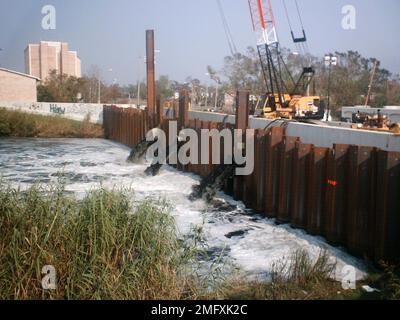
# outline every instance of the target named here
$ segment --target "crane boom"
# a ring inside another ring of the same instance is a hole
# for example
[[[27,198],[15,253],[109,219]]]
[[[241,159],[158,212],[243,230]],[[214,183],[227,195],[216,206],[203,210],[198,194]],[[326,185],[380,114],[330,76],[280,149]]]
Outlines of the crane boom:
[[[268,95],[277,97],[280,106],[285,105],[285,99],[282,93],[287,89],[282,77],[282,73],[280,47],[275,25],[275,21],[270,0],[248,0],[251,16],[254,31],[257,38],[257,47],[262,69],[263,76],[265,81]],[[276,108],[275,98],[271,100],[271,107],[275,112]]]
[[[275,26],[275,21],[270,0],[249,0],[249,5],[253,26],[254,31],[257,36],[257,45],[269,45],[274,44],[279,42],[278,39]]]
[[[323,107],[320,103],[320,97],[303,96],[303,91],[308,87],[315,72],[312,67],[303,67],[303,71],[297,81],[295,81],[284,60],[281,51],[276,29],[276,25],[271,3],[271,0],[248,0],[253,28],[257,41],[257,48],[261,64],[262,74],[264,78],[266,86],[266,94],[261,97],[258,104],[263,113],[267,113],[279,115],[283,115],[287,117],[321,117]],[[303,27],[303,37],[299,38],[295,38],[292,30],[293,41],[298,44],[307,41]],[[298,6],[296,1],[297,11],[299,12]]]

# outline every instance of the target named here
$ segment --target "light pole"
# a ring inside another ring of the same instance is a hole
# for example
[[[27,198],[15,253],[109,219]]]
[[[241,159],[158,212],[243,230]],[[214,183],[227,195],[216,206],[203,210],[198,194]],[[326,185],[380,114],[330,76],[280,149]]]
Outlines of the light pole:
[[[329,121],[330,111],[330,96],[331,78],[331,72],[332,66],[336,66],[337,64],[337,57],[336,57],[331,54],[325,56],[325,66],[328,67],[328,101],[327,110],[326,121]]]
[[[208,101],[208,84],[206,84],[205,95],[205,106],[207,109]]]
[[[99,75],[98,82],[98,104],[101,104],[101,84],[100,77]]]
[[[216,111],[218,104],[218,94],[219,86],[221,82],[219,76],[215,74],[206,73],[206,75],[210,77],[210,79],[214,80],[216,82],[216,86],[215,101],[214,108]]]

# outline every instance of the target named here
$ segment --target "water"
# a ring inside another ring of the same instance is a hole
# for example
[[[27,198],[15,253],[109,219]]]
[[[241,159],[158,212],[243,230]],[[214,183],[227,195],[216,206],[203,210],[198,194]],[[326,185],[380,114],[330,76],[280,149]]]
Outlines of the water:
[[[22,188],[27,188],[35,182],[43,183],[56,182],[61,171],[67,179],[66,190],[74,193],[81,199],[89,189],[97,187],[101,184],[106,187],[131,187],[136,201],[149,197],[168,199],[174,206],[173,213],[179,232],[184,235],[190,232],[194,226],[201,226],[204,233],[204,240],[212,253],[224,252],[225,257],[241,268],[248,277],[261,279],[267,276],[273,263],[287,257],[297,249],[306,249],[312,258],[316,258],[323,249],[328,250],[331,261],[337,261],[336,278],[340,279],[343,266],[350,265],[356,268],[358,278],[365,276],[365,265],[339,248],[335,248],[327,244],[323,238],[310,236],[301,230],[296,230],[287,225],[275,225],[273,220],[267,219],[246,209],[243,204],[222,193],[218,193],[218,198],[224,205],[224,209],[206,204],[203,200],[191,201],[187,198],[192,191],[192,186],[199,183],[199,178],[194,175],[179,172],[167,166],[162,167],[159,176],[149,177],[144,174],[147,165],[133,164],[126,162],[131,149],[109,141],[98,139],[0,139],[0,174],[4,180]]]

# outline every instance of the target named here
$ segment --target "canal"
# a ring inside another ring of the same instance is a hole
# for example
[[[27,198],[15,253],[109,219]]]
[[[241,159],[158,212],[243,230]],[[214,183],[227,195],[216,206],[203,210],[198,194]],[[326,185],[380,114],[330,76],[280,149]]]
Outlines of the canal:
[[[273,263],[286,258],[297,249],[306,249],[312,258],[317,258],[321,250],[327,250],[331,260],[337,262],[337,278],[341,279],[341,271],[346,264],[356,267],[358,279],[364,276],[365,267],[362,261],[348,254],[344,250],[328,245],[323,238],[307,235],[304,231],[291,228],[287,225],[276,225],[273,221],[246,209],[243,204],[222,193],[218,193],[217,198],[211,205],[202,200],[192,201],[188,198],[194,185],[198,184],[200,180],[195,175],[182,173],[165,165],[156,177],[145,176],[146,163],[134,164],[127,162],[130,150],[122,145],[105,140],[93,139],[0,139],[0,176],[3,182],[25,189],[35,183],[43,184],[56,183],[61,178],[65,183],[65,189],[79,198],[83,197],[87,191],[102,186],[109,188],[129,188],[132,193],[132,199],[137,202],[146,198],[166,199],[173,207],[172,211],[179,233],[183,237],[194,229],[202,229],[203,243],[209,250],[210,256],[224,256],[223,263],[229,262],[239,267],[248,277],[260,279],[268,275]]]

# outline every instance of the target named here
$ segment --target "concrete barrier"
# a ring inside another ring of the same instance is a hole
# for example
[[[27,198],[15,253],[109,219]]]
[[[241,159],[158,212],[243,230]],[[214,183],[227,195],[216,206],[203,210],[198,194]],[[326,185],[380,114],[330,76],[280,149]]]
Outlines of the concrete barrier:
[[[70,103],[54,103],[36,102],[32,103],[20,102],[0,102],[0,106],[10,110],[18,110],[24,112],[49,116],[58,116],[77,121],[83,121],[88,118],[91,123],[102,124],[103,122],[103,104]],[[134,105],[115,105],[121,108],[137,107]]]
[[[282,120],[274,121],[267,119],[250,117],[249,122],[249,127],[255,129],[262,129],[272,127],[286,127],[286,136],[299,137],[302,143],[307,144],[311,144],[317,147],[332,148],[336,144],[344,144],[371,147],[376,147],[382,150],[387,151],[400,152],[400,136],[389,133],[355,129],[349,128],[349,124],[336,122],[318,125],[296,122],[280,121]],[[203,121],[222,122],[233,124],[235,123],[235,116],[216,113],[191,111],[189,113],[190,119],[198,119]]]

